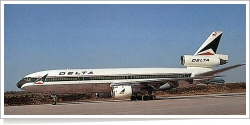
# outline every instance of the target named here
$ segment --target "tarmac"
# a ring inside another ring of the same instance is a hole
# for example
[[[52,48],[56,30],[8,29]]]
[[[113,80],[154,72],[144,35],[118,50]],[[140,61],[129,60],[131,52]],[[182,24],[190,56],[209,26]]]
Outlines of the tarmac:
[[[4,117],[7,118],[64,118],[66,114],[68,118],[74,117],[74,119],[77,114],[77,117],[92,118],[97,116],[103,118],[103,117],[112,118],[114,114],[120,118],[127,117],[133,117],[138,118],[150,117],[153,115],[162,115],[159,117],[164,117],[168,118],[170,116],[177,117],[181,115],[189,115],[188,118],[193,117],[193,115],[239,115],[246,115],[246,93],[227,93],[225,94],[218,94],[200,95],[186,96],[164,97],[159,97],[155,100],[145,101],[115,100],[99,101],[73,102],[67,103],[59,103],[56,105],[47,104],[37,105],[10,106],[4,106]],[[42,117],[38,115],[43,115]],[[197,116],[194,116],[195,119]],[[139,115],[138,117],[135,115]],[[206,116],[204,117],[210,117]]]

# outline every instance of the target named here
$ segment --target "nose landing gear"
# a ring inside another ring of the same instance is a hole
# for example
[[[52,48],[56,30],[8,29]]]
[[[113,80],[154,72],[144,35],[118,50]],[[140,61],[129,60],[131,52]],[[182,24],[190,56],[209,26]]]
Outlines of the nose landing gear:
[[[55,94],[53,94],[51,95],[52,99],[52,105],[56,105],[57,101],[57,95]]]

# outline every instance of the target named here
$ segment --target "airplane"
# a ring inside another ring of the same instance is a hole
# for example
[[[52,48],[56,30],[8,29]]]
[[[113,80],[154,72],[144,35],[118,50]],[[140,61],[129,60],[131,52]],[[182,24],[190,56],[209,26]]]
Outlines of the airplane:
[[[32,73],[26,76],[17,83],[17,87],[25,91],[30,92],[34,92],[51,94],[51,96],[53,99],[52,105],[56,105],[56,100],[57,94],[91,93],[111,93],[112,98],[126,97],[130,97],[131,100],[153,100],[157,97],[153,95],[153,91],[167,90],[179,87],[180,83],[184,81],[184,82],[188,83],[187,86],[191,85],[195,85],[201,82],[212,80],[217,77],[217,74],[238,67],[245,65],[246,64],[239,64],[215,70],[212,69],[215,67],[226,64],[228,61],[228,55],[220,54],[216,54],[217,49],[223,32],[221,31],[213,31],[210,35],[195,53],[194,55],[185,55],[181,56],[180,63],[187,68],[120,68],[98,69],[71,69],[53,70],[49,70]]]

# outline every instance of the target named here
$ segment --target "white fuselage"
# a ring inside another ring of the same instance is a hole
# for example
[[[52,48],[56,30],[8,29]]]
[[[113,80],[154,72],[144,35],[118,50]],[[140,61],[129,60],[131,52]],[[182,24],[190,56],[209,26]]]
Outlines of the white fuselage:
[[[110,84],[114,84],[117,83],[118,85],[124,83],[132,83],[144,81],[148,80],[148,81],[156,79],[171,79],[191,77],[195,74],[205,72],[213,69],[207,68],[114,68],[112,69],[76,69],[54,70],[50,70],[33,73],[26,76],[17,84],[20,88],[26,91],[34,92],[49,93],[81,93],[110,92],[111,90]],[[47,75],[45,81],[39,81],[38,79],[46,75]]]

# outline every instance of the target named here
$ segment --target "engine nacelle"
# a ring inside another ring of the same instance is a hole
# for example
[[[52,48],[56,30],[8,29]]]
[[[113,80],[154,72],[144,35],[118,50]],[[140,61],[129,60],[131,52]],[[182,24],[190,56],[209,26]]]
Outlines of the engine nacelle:
[[[225,83],[225,80],[221,78],[216,78],[203,82],[201,83],[203,84],[221,84]]]
[[[133,92],[132,86],[127,86],[129,85],[121,86],[123,85],[119,86],[112,86],[111,95],[113,98],[117,98],[122,97],[131,96]]]
[[[207,56],[201,55],[203,56],[199,56],[185,55],[181,56],[181,61],[180,61],[182,65],[189,67],[215,67],[221,65],[226,64],[228,60],[228,55],[221,55],[217,54],[215,55]]]

